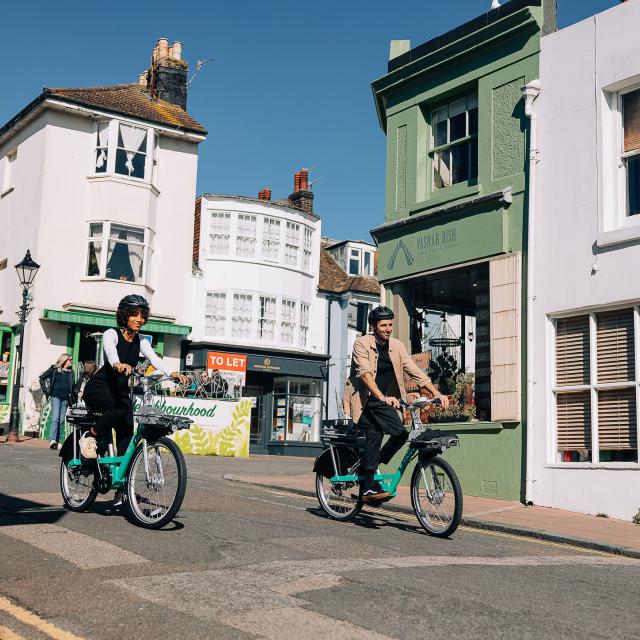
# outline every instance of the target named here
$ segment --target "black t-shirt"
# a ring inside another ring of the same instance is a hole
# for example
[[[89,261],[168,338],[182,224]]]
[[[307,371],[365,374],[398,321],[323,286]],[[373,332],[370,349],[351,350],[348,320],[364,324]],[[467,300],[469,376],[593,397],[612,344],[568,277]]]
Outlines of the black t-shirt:
[[[383,345],[377,342],[378,358],[375,382],[382,393],[387,396],[394,375],[393,366],[389,354],[389,344],[388,342]]]

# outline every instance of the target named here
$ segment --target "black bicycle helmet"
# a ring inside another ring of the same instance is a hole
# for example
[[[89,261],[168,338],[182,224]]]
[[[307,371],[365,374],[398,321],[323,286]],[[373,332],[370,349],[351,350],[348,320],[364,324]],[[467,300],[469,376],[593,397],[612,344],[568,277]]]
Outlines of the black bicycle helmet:
[[[142,296],[135,294],[130,294],[121,299],[118,305],[118,309],[131,308],[140,308],[145,310],[149,310],[150,306],[147,300]]]
[[[377,322],[384,320],[390,320],[394,319],[394,312],[389,308],[385,306],[378,306],[372,310],[369,314],[368,319],[369,325],[375,326]]]

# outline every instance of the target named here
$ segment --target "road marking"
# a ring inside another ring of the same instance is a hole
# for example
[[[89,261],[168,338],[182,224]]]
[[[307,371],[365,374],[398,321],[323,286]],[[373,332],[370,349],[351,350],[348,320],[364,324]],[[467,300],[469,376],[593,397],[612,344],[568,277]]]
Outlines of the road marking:
[[[0,596],[0,610],[4,611],[20,622],[24,624],[32,626],[55,640],[83,640],[80,637],[61,629],[46,621],[24,608],[14,604],[7,598]]]
[[[10,525],[3,527],[1,534],[29,544],[39,549],[57,556],[69,562],[82,569],[93,569],[112,566],[144,563],[149,561],[138,555],[107,542],[102,541],[90,536],[57,525],[32,523],[34,524]]]
[[[19,635],[7,627],[0,625],[0,640],[25,640],[24,637]]]

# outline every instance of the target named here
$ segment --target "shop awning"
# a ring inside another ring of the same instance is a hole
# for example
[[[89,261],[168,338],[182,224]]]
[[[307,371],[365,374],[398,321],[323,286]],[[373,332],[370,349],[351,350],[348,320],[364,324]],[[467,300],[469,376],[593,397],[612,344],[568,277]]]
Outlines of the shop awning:
[[[45,309],[43,318],[47,320],[69,324],[79,324],[92,326],[109,327],[117,327],[115,314],[110,315],[86,312],[71,311],[62,311],[49,309]],[[143,332],[168,334],[186,336],[191,332],[191,327],[162,321],[150,320],[144,325]]]

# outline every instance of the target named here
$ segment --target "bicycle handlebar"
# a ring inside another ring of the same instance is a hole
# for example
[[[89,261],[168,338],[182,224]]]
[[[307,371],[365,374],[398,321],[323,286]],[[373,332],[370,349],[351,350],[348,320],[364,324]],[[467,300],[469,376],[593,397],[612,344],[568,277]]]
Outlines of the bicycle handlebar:
[[[421,406],[416,406],[412,403],[408,403],[400,398],[399,401],[400,405],[406,408],[421,408],[431,404],[441,404],[440,398],[427,398],[423,396],[419,398],[424,398],[424,402],[421,403]]]

